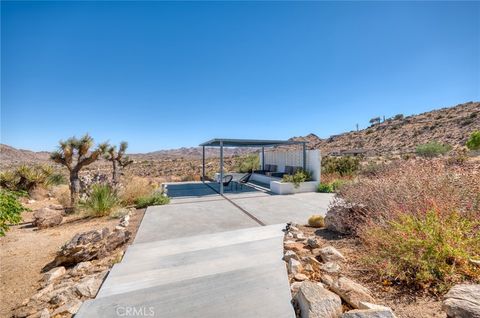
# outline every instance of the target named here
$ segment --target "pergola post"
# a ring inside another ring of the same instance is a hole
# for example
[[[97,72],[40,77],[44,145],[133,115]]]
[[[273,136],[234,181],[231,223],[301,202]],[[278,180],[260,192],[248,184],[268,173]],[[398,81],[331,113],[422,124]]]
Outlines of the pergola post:
[[[202,181],[205,182],[205,146],[202,146]]]
[[[223,154],[223,141],[220,141],[220,193],[222,196],[224,192],[223,181],[224,174],[223,169],[223,159],[224,161]]]
[[[260,170],[264,171],[265,169],[265,149],[263,148],[266,148],[262,146],[262,169]]]
[[[307,143],[303,142],[303,170],[306,171],[306,144]]]

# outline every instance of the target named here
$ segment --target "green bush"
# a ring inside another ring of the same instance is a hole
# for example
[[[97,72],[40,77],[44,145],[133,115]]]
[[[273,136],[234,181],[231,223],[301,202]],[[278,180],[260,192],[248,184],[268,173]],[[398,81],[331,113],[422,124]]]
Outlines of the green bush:
[[[443,155],[450,151],[453,148],[449,145],[439,143],[434,141],[428,143],[417,146],[416,151],[417,155],[424,157],[431,158],[436,157],[440,155]]]
[[[480,131],[474,131],[471,135],[469,139],[466,144],[467,148],[468,148],[471,150],[480,150]]]
[[[336,179],[331,182],[327,183],[319,183],[317,187],[317,192],[324,193],[332,193],[336,192],[339,188],[347,182],[347,181],[340,179]]]
[[[239,161],[236,167],[236,171],[243,173],[248,173],[258,169],[260,164],[259,157],[258,155],[254,154],[245,156],[239,158]]]
[[[156,193],[154,194],[149,196],[143,197],[138,198],[135,203],[136,204],[136,208],[145,208],[149,206],[160,205],[164,205],[169,203],[170,202],[170,198],[160,193]]]
[[[403,214],[396,221],[391,221],[385,226],[373,226],[364,233],[364,237],[367,241],[370,252],[366,260],[387,279],[399,280],[418,287],[434,289],[438,292],[442,292],[455,283],[468,279],[479,282],[480,278],[480,272],[474,269],[469,259],[477,259],[480,255],[480,234],[478,230],[480,223],[478,219],[465,217],[456,212],[442,214],[435,210],[431,210],[423,215]]]
[[[331,183],[319,183],[317,187],[317,192],[324,193],[333,193],[334,191],[333,187]]]
[[[18,201],[18,194],[7,190],[0,190],[0,236],[4,236],[6,231],[9,229],[9,225],[14,224],[18,224],[22,220],[21,213],[28,210]]]
[[[87,199],[81,202],[80,206],[94,216],[103,216],[107,215],[116,208],[119,204],[119,199],[117,195],[112,187],[108,185],[104,184],[94,184],[91,188],[90,193],[87,198]]]
[[[282,182],[286,182],[293,183],[295,188],[298,188],[302,182],[310,181],[312,177],[310,172],[308,171],[302,170],[298,170],[295,174],[291,175],[284,175],[282,179]]]
[[[329,174],[338,174],[341,176],[350,176],[359,170],[360,166],[360,159],[357,157],[348,156],[344,157],[326,157],[322,158],[322,172]]]

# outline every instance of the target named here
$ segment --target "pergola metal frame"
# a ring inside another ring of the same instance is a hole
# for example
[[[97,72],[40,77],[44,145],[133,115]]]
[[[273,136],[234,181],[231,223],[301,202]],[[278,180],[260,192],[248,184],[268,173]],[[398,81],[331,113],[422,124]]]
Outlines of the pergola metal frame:
[[[220,147],[220,194],[224,194],[223,179],[224,175],[223,166],[224,157],[223,152],[223,147],[240,147],[257,148],[261,148],[262,154],[262,171],[265,167],[265,147],[274,147],[284,145],[296,145],[301,144],[303,152],[303,169],[306,170],[306,141],[274,140],[266,140],[244,139],[215,138],[198,145],[202,147],[202,181],[205,182],[205,147]]]

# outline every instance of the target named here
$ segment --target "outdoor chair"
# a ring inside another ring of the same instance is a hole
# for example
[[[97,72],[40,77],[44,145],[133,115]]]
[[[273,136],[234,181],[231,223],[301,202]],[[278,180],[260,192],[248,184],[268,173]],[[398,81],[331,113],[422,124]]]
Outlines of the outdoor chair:
[[[231,185],[233,179],[233,175],[226,175],[224,176],[222,181],[223,185],[224,188],[229,186],[230,185]]]
[[[252,174],[250,173],[249,173],[245,175],[238,180],[238,184],[239,184],[241,189],[243,189],[243,185],[248,183],[250,178]]]

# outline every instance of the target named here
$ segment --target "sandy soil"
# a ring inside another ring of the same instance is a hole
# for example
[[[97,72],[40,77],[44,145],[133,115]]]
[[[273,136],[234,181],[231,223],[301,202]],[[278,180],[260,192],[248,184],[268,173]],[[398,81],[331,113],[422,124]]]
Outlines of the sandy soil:
[[[32,219],[33,212],[24,212],[22,224],[12,227],[5,237],[0,237],[0,317],[10,317],[12,310],[35,293],[40,285],[39,281],[42,276],[42,268],[54,259],[57,250],[77,233],[107,227],[112,230],[120,220],[106,217],[100,218],[86,218],[76,215],[67,216],[61,225],[48,229],[38,230],[29,223]],[[144,210],[137,210],[131,217],[128,229],[133,233],[130,243],[132,241],[143,216]],[[47,199],[30,204],[25,205],[33,210],[57,202]]]
[[[374,273],[363,267],[359,257],[368,253],[364,248],[357,240],[347,237],[343,237],[325,229],[317,229],[303,226],[299,228],[304,232],[307,237],[315,235],[321,245],[330,245],[336,248],[346,257],[347,261],[342,264],[341,273],[345,276],[354,280],[360,283],[371,290],[374,297],[379,304],[391,307],[398,318],[445,318],[446,314],[441,311],[441,300],[424,293],[401,288],[397,286],[385,286],[379,278]]]

